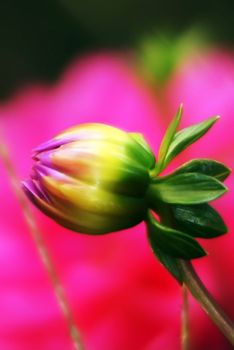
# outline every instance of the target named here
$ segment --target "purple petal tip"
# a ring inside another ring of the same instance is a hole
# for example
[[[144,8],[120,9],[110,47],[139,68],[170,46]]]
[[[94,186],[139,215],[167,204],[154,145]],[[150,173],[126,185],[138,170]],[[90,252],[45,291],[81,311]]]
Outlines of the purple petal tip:
[[[26,180],[21,182],[22,188],[26,195],[27,195],[31,200],[32,196],[37,196],[35,189],[35,187],[32,181],[30,180]]]
[[[70,142],[73,141],[74,137],[66,137],[59,139],[53,139],[45,142],[41,144],[37,147],[33,149],[33,157],[36,157],[39,153],[52,150],[60,147],[61,146]]]
[[[34,203],[35,203],[36,199],[40,198],[40,199],[44,201],[49,202],[49,198],[44,191],[40,185],[41,184],[37,181],[29,180],[24,180],[26,181],[22,181],[22,188],[25,193],[30,200]]]

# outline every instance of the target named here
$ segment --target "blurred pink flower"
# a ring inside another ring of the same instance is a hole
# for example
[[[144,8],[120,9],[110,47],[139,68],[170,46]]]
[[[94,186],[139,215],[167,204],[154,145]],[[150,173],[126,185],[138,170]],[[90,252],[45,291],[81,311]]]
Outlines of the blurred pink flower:
[[[91,237],[77,234],[61,228],[43,215],[37,212],[41,228],[56,262],[59,273],[66,289],[87,349],[140,349],[147,348],[154,338],[162,337],[162,331],[171,335],[166,338],[169,343],[176,338],[179,345],[179,319],[177,315],[181,302],[179,298],[180,291],[177,285],[155,260],[148,246],[143,225],[130,231],[99,237]],[[158,109],[153,97],[134,76],[133,72],[119,58],[112,56],[105,55],[88,58],[74,63],[54,88],[36,87],[23,92],[12,101],[1,108],[1,120],[14,156],[14,160],[22,178],[28,175],[30,168],[30,150],[66,127],[83,122],[104,122],[133,131],[142,131],[153,145],[157,147],[161,136],[161,128]],[[46,274],[24,223],[19,206],[12,194],[5,174],[1,182],[1,192],[4,197],[4,204],[1,208],[1,265],[0,305],[2,310],[0,318],[0,348],[7,350],[25,349],[63,350],[72,348],[65,324]]]
[[[165,95],[166,103],[162,106],[157,101],[157,97],[135,76],[135,72],[119,57],[109,54],[88,57],[74,63],[53,87],[36,86],[22,92],[11,101],[0,107],[0,119],[17,168],[22,179],[30,172],[30,150],[68,126],[84,122],[103,122],[132,131],[142,132],[156,152],[167,122],[160,110],[168,108],[168,116],[172,116],[180,102],[185,102],[185,124],[208,118],[212,114],[220,113],[223,117],[208,137],[208,142],[201,141],[184,154],[183,161],[194,155],[215,157],[232,166],[231,151],[232,144],[231,113],[234,108],[231,104],[234,96],[234,67],[233,58],[226,54],[212,53],[183,65],[168,85]],[[87,350],[130,350],[175,350],[180,348],[180,317],[181,299],[179,286],[155,259],[148,246],[143,225],[127,231],[98,237],[86,236],[63,229],[42,214],[34,210],[66,290]],[[66,325],[56,301],[51,285],[23,219],[20,208],[12,192],[4,169],[0,163],[1,178],[0,191],[2,198],[0,212],[0,251],[0,348],[6,350],[64,350],[73,349]],[[195,263],[206,283],[229,313],[234,317],[234,307],[231,301],[234,291],[232,267],[233,263],[232,234],[204,243],[210,252],[210,256]],[[204,350],[208,348],[227,350],[231,348],[194,301],[191,307],[193,349]],[[231,193],[216,203],[231,230],[234,226],[231,210],[233,200],[231,179],[229,182]]]
[[[169,106],[168,113],[172,113],[178,104],[178,101],[183,101],[185,108],[185,113],[184,124],[189,125],[203,120],[205,116],[220,115],[221,119],[217,123],[207,135],[188,149],[184,155],[183,161],[191,158],[202,157],[212,158],[223,162],[233,169],[234,165],[233,149],[234,145],[234,130],[233,126],[234,110],[234,54],[219,50],[209,50],[206,54],[200,55],[190,60],[185,64],[181,65],[168,85],[165,98]],[[196,262],[200,276],[203,276],[201,267],[209,265],[212,272],[213,286],[208,284],[210,290],[216,297],[233,320],[234,318],[234,305],[232,301],[234,293],[234,275],[233,271],[234,261],[233,249],[234,245],[234,219],[233,215],[234,193],[234,188],[233,173],[226,183],[230,191],[222,198],[216,201],[214,205],[222,215],[229,229],[229,234],[214,240],[202,242],[209,253],[208,257]],[[223,340],[219,332],[215,331],[215,326],[210,322],[206,322],[206,327],[203,338],[201,335],[202,329],[200,324],[194,319],[194,324],[192,321],[194,349],[206,349],[210,347],[213,349],[231,349],[231,345],[229,345]],[[198,317],[205,317],[201,310]]]

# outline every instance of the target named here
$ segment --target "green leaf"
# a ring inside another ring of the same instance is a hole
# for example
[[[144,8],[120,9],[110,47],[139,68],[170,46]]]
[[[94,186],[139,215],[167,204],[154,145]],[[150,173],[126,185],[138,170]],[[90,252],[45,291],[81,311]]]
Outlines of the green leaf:
[[[203,203],[214,200],[224,194],[227,190],[225,186],[219,181],[213,177],[198,173],[184,173],[176,175],[167,177],[161,177],[154,179],[149,187],[148,193],[151,203],[155,201],[160,200],[166,203],[175,204],[198,204]]]
[[[161,224],[150,214],[149,214],[146,221],[147,225],[149,238],[151,243],[152,248],[156,246],[166,254],[170,256],[175,258],[188,259],[192,259],[201,257],[207,254],[200,245],[190,236],[184,233]]]
[[[144,137],[141,133],[129,133],[134,140],[140,145],[141,145],[144,150],[148,153],[152,154],[152,152],[149,146]]]
[[[200,123],[183,129],[176,133],[171,143],[166,156],[164,160],[163,168],[165,168],[172,159],[176,157],[176,155],[177,155],[186,148],[204,135],[213,125],[219,118],[220,117],[216,116],[211,118],[210,118]]]
[[[219,214],[210,205],[206,204],[200,204],[198,205],[193,205],[189,206],[183,205],[175,205],[171,206],[171,211],[173,218],[174,223],[175,223],[177,228],[178,228],[187,234],[194,236],[194,237],[211,238],[219,236],[227,232],[227,228],[223,220]]]
[[[182,103],[179,107],[177,112],[175,116],[167,129],[160,146],[158,157],[158,161],[156,169],[157,174],[161,171],[163,167],[163,163],[166,156],[171,143],[173,139],[179,125],[180,121],[182,117],[183,110],[183,106]]]
[[[155,239],[153,238],[152,240],[152,235],[148,234],[148,238],[153,252],[161,263],[177,280],[181,285],[183,282],[183,275],[179,265],[177,259],[165,253],[155,244]]]
[[[222,163],[214,160],[208,159],[194,159],[184,164],[179,168],[169,175],[167,177],[172,176],[184,173],[194,173],[194,172],[203,174],[214,177],[219,181],[223,181],[230,175],[231,171],[231,170]]]

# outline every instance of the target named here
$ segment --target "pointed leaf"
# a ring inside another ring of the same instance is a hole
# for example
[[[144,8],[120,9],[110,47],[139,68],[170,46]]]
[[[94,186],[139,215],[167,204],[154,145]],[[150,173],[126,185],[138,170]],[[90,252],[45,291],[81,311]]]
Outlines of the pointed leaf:
[[[158,157],[157,170],[157,174],[161,171],[163,167],[163,163],[166,156],[171,143],[173,139],[179,125],[180,121],[182,117],[183,109],[183,105],[181,104],[175,116],[167,129],[160,146]]]
[[[201,204],[197,205],[190,205],[192,206],[184,205],[175,205],[171,206],[171,210],[173,218],[177,228],[178,228],[187,234],[191,235],[195,237],[210,238],[216,237],[223,234],[227,232],[227,228],[223,220],[219,214],[210,205],[206,204]]]
[[[158,222],[150,213],[147,218],[147,222],[148,233],[151,242],[165,253],[171,256],[176,258],[187,259],[191,259],[201,257],[207,254],[200,245],[190,236],[177,230],[171,228],[163,225]]]
[[[210,176],[214,177],[220,181],[224,181],[230,174],[231,170],[222,163],[214,160],[208,159],[194,159],[184,164],[179,168],[177,169],[171,174],[168,176],[172,176],[184,173],[191,173],[195,172],[204,174]]]
[[[148,153],[152,153],[152,152],[149,146],[144,137],[141,133],[129,133],[130,136],[131,134],[131,136],[137,143],[141,145],[144,150]]]
[[[159,199],[165,203],[176,204],[198,204],[203,203],[214,200],[224,194],[227,190],[225,186],[219,181],[212,177],[198,173],[187,173],[166,177],[159,177],[153,181],[149,188],[149,195],[151,198],[151,202],[157,201]]]
[[[183,282],[183,277],[182,272],[178,263],[178,260],[175,258],[169,255],[164,253],[155,243],[155,239],[153,238],[152,240],[152,234],[151,236],[148,232],[148,238],[153,252],[156,256],[162,265],[175,277],[180,284],[184,283]]]
[[[200,123],[186,128],[181,130],[175,134],[174,138],[169,148],[166,156],[164,161],[163,168],[165,168],[170,161],[177,155],[186,148],[204,135],[220,117],[216,116],[212,118],[210,118]]]

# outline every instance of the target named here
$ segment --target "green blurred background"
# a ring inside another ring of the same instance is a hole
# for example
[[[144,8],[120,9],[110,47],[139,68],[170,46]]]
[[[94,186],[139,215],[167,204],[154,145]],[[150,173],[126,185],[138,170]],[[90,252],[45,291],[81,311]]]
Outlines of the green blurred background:
[[[137,48],[139,44],[147,35],[167,33],[174,36],[198,27],[203,35],[219,45],[233,47],[234,43],[234,0],[214,1],[210,0],[182,1],[117,0],[119,1],[101,0],[97,1],[93,0],[80,1],[76,0],[43,0],[39,1],[23,0],[9,0],[0,2],[0,26],[1,44],[0,67],[0,100],[6,99],[20,87],[36,80],[50,82],[55,80],[68,62],[77,55],[103,49],[120,49]]]

